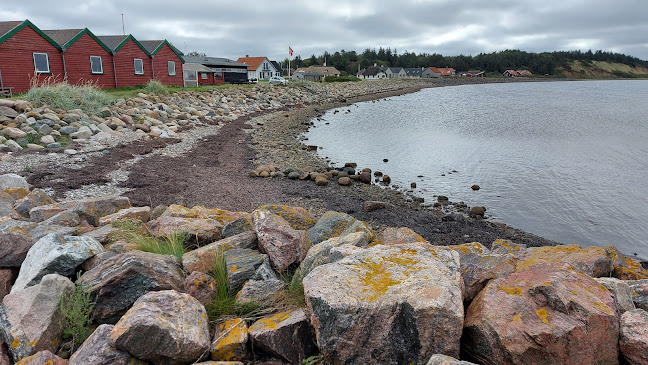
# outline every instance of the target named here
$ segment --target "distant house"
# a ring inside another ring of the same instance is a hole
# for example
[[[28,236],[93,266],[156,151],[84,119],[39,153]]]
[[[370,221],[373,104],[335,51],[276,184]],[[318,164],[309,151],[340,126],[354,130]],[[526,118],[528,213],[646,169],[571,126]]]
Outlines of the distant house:
[[[181,86],[184,84],[183,79],[183,65],[184,61],[182,53],[173,46],[166,40],[145,40],[140,42],[151,56],[150,60],[151,72],[153,79],[158,81],[166,85],[177,85]]]
[[[503,74],[503,76],[508,77],[513,77],[520,76],[520,75],[517,71],[513,70],[506,70]]]
[[[151,64],[149,61],[151,56],[144,46],[131,35],[110,35],[108,36],[99,36],[98,38],[111,49],[113,56],[113,65],[110,65],[116,70],[116,87],[135,86],[146,83],[153,78]]]
[[[430,67],[431,70],[435,72],[440,74],[442,76],[455,76],[456,70],[452,68],[444,68]]]
[[[331,66],[324,66],[314,65],[316,66],[305,67],[307,68],[302,67],[298,68],[294,73],[301,72],[311,72],[318,73],[324,76],[324,77],[329,76],[339,76],[342,74],[335,67]]]
[[[110,48],[98,39],[92,32],[86,29],[73,29],[43,30],[43,32],[49,36],[61,46],[65,81],[72,85],[90,83],[100,88],[115,88],[115,74],[112,65],[112,56]]]
[[[276,70],[274,65],[269,61],[267,57],[249,57],[247,54],[246,57],[240,57],[237,61],[248,65],[247,69],[248,79],[254,78],[261,79],[268,79],[273,76],[279,71],[281,75],[282,70]]]
[[[279,63],[275,61],[271,61],[272,65],[274,66],[275,70],[276,71],[274,76],[283,76],[283,70]]]
[[[525,69],[526,70],[517,70],[518,74],[521,76],[532,76],[533,74],[529,71]]]
[[[429,68],[424,68],[420,73],[420,77],[423,78],[436,78],[441,77],[441,74],[439,72],[435,72],[431,67]]]
[[[214,71],[208,67],[205,66],[199,63],[185,63],[183,66],[183,85],[186,87],[195,87],[205,85],[210,85],[221,84],[225,82],[217,82],[214,77]]]
[[[382,70],[385,72],[387,78],[406,78],[407,74],[403,67],[386,67]]]
[[[316,72],[310,72],[298,71],[293,74],[292,77],[295,80],[307,81],[322,82],[324,77],[325,76],[321,74]]]
[[[25,92],[29,90],[32,79],[43,79],[47,77],[60,81],[64,79],[65,71],[63,65],[61,46],[28,20],[23,21],[10,21],[0,22],[0,87],[5,88],[13,92]]]
[[[197,63],[209,68],[213,72],[214,84],[220,84],[238,82],[247,79],[248,71],[247,72],[248,66],[247,64],[235,61],[226,58],[195,56],[184,56],[185,62],[188,63]]]
[[[374,64],[374,66],[371,66],[361,70],[357,73],[357,77],[360,78],[370,80],[383,79],[387,78],[387,76],[380,66],[378,66]]]
[[[473,70],[468,70],[470,71],[466,71],[458,72],[458,75],[465,77],[483,77],[485,71]]]

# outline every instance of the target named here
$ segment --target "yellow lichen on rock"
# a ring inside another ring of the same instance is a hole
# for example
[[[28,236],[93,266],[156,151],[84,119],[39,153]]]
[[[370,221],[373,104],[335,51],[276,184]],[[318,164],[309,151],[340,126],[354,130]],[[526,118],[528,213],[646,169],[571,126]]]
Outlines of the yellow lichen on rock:
[[[262,318],[257,321],[250,327],[249,331],[251,332],[255,330],[262,329],[277,329],[282,322],[290,318],[291,311],[287,311],[285,312],[281,312],[269,317]]]
[[[248,336],[248,329],[245,321],[240,318],[236,318],[224,322],[218,325],[216,335],[211,348],[212,359],[220,361],[228,361],[243,360],[245,353],[245,348]]]
[[[536,310],[536,315],[541,319],[543,323],[549,323],[548,319],[549,315],[546,309],[543,308],[541,309]]]

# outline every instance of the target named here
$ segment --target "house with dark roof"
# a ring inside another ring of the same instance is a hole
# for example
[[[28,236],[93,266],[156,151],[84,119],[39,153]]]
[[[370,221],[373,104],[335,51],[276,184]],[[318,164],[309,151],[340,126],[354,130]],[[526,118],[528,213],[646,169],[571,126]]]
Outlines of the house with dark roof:
[[[467,77],[483,77],[485,71],[475,70],[467,70],[469,71],[464,71],[458,72],[456,73],[460,76]]]
[[[432,68],[428,68],[430,67],[426,68],[423,68],[420,73],[420,77],[423,78],[436,78],[441,77],[441,74],[432,70]]]
[[[247,80],[248,68],[247,64],[235,61],[225,58],[201,56],[184,56],[186,64],[189,63],[198,63],[208,68],[213,72],[214,84],[233,83],[238,83],[242,81]],[[199,75],[202,81],[206,82],[207,76],[202,80],[203,75]]]
[[[270,60],[266,57],[250,57],[247,54],[246,57],[240,57],[237,61],[248,65],[247,71],[248,73],[248,79],[255,78],[260,79],[268,79],[273,76],[275,76],[278,71],[280,76],[282,73],[282,69],[277,70]]]
[[[111,50],[90,31],[86,28],[84,29],[71,29],[43,30],[43,32],[49,36],[61,46],[64,72],[64,80],[73,85],[89,83],[100,88],[115,88],[115,74],[112,65],[112,55]]]
[[[341,74],[339,70],[332,66],[327,66],[313,65],[315,66],[297,68],[294,72],[294,73],[303,72],[311,72],[320,74],[324,76],[324,77],[329,76],[340,76]]]
[[[183,65],[184,61],[182,53],[173,46],[166,40],[144,40],[140,42],[150,55],[150,66],[153,79],[158,81],[166,85],[176,85],[181,86],[184,84],[183,79]]]
[[[383,79],[387,78],[387,76],[382,67],[378,66],[375,63],[374,66],[370,66],[366,68],[359,71],[356,76],[359,78],[371,80],[379,79]]]
[[[112,66],[115,71],[116,87],[135,86],[146,83],[153,78],[152,70],[150,61],[151,57],[150,54],[142,44],[131,35],[111,35],[107,36],[100,36],[98,37],[111,51],[113,55],[112,62]]]
[[[283,76],[283,70],[280,64],[276,61],[271,61],[271,62],[274,67],[276,71],[276,72],[274,76]]]
[[[22,21],[8,21],[0,22],[0,87],[15,92],[25,92],[29,90],[32,82],[41,82],[48,78],[54,81],[62,81],[65,74],[62,58],[62,51],[60,45],[28,20]]]
[[[305,81],[322,82],[324,77],[325,76],[317,72],[315,72],[297,71],[299,72],[295,72],[292,76],[292,79],[301,81]]]

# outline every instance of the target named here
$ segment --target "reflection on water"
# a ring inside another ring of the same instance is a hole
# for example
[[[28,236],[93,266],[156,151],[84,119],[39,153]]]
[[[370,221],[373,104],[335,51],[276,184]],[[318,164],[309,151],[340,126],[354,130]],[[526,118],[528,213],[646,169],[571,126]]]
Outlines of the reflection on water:
[[[645,188],[648,177],[648,81],[595,81],[469,85],[429,89],[416,93],[374,102],[364,102],[350,108],[350,113],[328,113],[307,134],[310,144],[321,146],[320,154],[340,163],[350,161],[390,174],[394,183],[404,186],[417,181],[417,194],[429,201],[437,194],[448,195],[452,201],[464,201],[470,205],[485,205],[493,219],[559,242],[587,245],[615,245],[626,253],[648,258],[648,194]],[[474,183],[482,187],[478,192],[469,189]]]

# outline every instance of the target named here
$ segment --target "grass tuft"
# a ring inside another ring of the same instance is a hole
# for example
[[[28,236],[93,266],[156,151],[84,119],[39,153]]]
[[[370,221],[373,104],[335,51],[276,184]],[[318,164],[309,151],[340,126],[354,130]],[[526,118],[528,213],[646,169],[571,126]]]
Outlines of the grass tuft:
[[[76,282],[73,290],[68,294],[63,297],[60,305],[60,309],[63,316],[64,326],[64,334],[63,338],[69,340],[68,344],[72,353],[76,347],[81,344],[89,337],[93,330],[90,326],[91,322],[91,314],[96,303],[91,298],[91,293],[89,289],[80,283],[80,273],[78,273]]]
[[[181,261],[185,251],[185,243],[190,236],[185,232],[178,232],[158,238],[153,237],[143,232],[140,221],[136,220],[125,219],[113,223],[113,227],[118,228],[120,232],[116,234],[116,238],[124,240],[135,245],[141,251],[166,255],[174,255]]]
[[[151,80],[143,86],[144,90],[150,94],[165,95],[169,93],[165,85],[158,81],[154,80]]]
[[[89,83],[80,85],[71,85],[62,82],[53,84],[44,83],[33,87],[24,95],[26,99],[36,106],[50,105],[51,107],[65,110],[80,109],[89,114],[94,115],[98,114],[105,107],[113,104],[115,100],[95,86]]]

